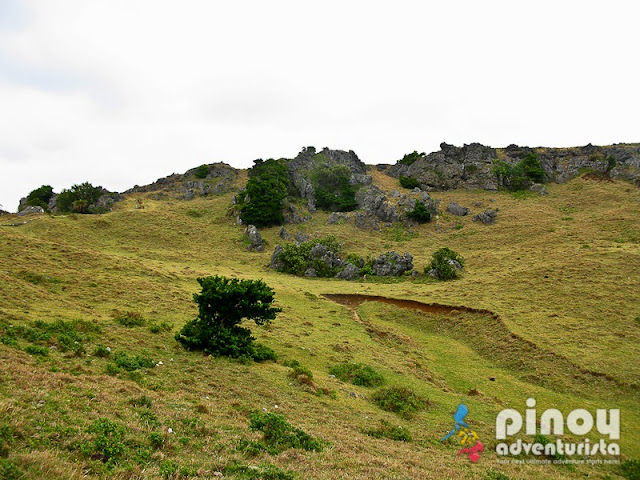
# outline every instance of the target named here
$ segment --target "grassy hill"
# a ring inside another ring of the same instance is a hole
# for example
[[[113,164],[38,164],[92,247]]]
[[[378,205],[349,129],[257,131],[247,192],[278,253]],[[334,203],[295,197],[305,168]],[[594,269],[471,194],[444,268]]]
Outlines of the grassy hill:
[[[287,228],[315,235],[335,235],[346,251],[366,255],[393,250],[413,253],[415,268],[421,271],[437,248],[448,245],[466,258],[466,271],[460,280],[445,282],[407,277],[387,282],[300,278],[268,270],[270,254],[279,240],[277,227],[261,231],[268,247],[261,253],[247,251],[242,230],[228,214],[232,194],[186,200],[154,200],[146,193],[129,194],[108,215],[29,216],[27,225],[0,228],[0,448],[6,479],[19,470],[28,478],[220,478],[410,478],[615,478],[623,473],[619,466],[498,464],[495,452],[495,414],[507,407],[524,412],[526,398],[536,397],[539,412],[552,407],[566,413],[576,408],[620,408],[622,460],[639,458],[640,342],[640,189],[627,183],[597,180],[587,175],[562,185],[548,185],[549,195],[453,191],[432,194],[445,208],[450,199],[475,210],[499,207],[497,224],[489,226],[447,214],[416,228],[394,227],[365,232],[351,224],[327,225],[327,213],[317,212],[311,221]],[[275,289],[277,304],[284,310],[269,327],[251,327],[257,339],[279,353],[279,363],[247,364],[185,351],[174,339],[175,332],[198,312],[191,296],[198,290],[197,277],[215,274],[262,280]],[[428,400],[428,407],[409,420],[379,409],[372,401],[376,389],[344,383],[329,376],[329,368],[344,361],[369,364],[384,376],[387,386],[407,386]],[[292,424],[324,442],[325,448],[317,453],[292,448],[276,455],[238,450],[240,440],[261,438],[248,427],[251,412],[279,412]],[[476,465],[457,455],[460,444],[438,442],[453,426],[452,414],[462,400],[470,407],[469,422],[486,448]],[[461,308],[420,311],[398,304],[368,301],[336,302],[324,294],[355,294],[412,300]],[[371,437],[364,432],[381,427],[381,420],[410,432],[411,442]],[[299,382],[284,363],[295,360],[313,372],[313,382]],[[386,190],[398,188],[395,180],[372,170],[375,184]],[[113,448],[115,464],[104,463],[106,447]],[[138,368],[145,358],[160,366]]]

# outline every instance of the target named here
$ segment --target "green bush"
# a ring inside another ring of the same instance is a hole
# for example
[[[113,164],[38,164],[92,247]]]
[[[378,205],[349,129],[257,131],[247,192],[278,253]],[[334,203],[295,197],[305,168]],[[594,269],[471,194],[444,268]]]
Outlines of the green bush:
[[[263,443],[269,453],[276,454],[290,448],[295,448],[313,451],[321,451],[323,447],[322,442],[312,437],[299,428],[293,426],[286,421],[284,416],[270,412],[266,413],[260,413],[251,414],[250,421],[250,429],[254,431],[259,431],[263,433]]]
[[[113,318],[121,325],[130,328],[137,326],[141,326],[145,325],[145,320],[141,314],[137,312],[131,311],[121,312],[123,311],[115,311],[113,314]]]
[[[192,350],[202,350],[210,355],[237,358],[248,356],[258,361],[274,359],[276,354],[270,349],[255,343],[250,330],[239,326],[243,319],[253,320],[257,325],[262,325],[274,319],[281,309],[273,306],[274,291],[261,280],[246,280],[232,279],[217,275],[196,279],[202,288],[201,294],[193,294],[194,301],[198,304],[199,314],[197,318],[188,322],[175,337],[186,348]]]
[[[373,402],[379,406],[383,410],[396,413],[403,418],[408,419],[412,418],[414,414],[428,406],[430,401],[415,393],[410,388],[399,386],[393,386],[376,391],[372,397]]]
[[[124,454],[126,447],[124,441],[127,428],[106,418],[99,418],[92,423],[87,429],[87,433],[94,434],[93,442],[85,447],[85,453],[106,463],[112,465]]]
[[[447,247],[443,247],[433,253],[431,263],[429,267],[425,268],[425,273],[428,273],[429,269],[434,269],[437,273],[439,280],[449,280],[457,278],[459,274],[458,270],[449,261],[457,261],[461,267],[464,267],[465,260],[462,256]]]
[[[630,480],[640,480],[640,460],[626,460],[621,463],[621,467],[622,475],[626,478]]]
[[[380,386],[385,382],[384,377],[374,369],[367,365],[359,363],[344,363],[333,366],[329,369],[329,373],[336,376],[340,380],[361,386],[370,387]]]
[[[11,428],[9,425],[2,423],[4,424],[0,424],[0,457],[7,457],[9,453],[9,448],[13,441],[13,433]]]
[[[399,182],[402,187],[408,189],[413,189],[417,187],[420,187],[420,182],[416,179],[411,177],[401,176],[399,178]]]
[[[494,160],[493,171],[501,185],[512,191],[516,191],[526,189],[533,183],[539,183],[545,180],[545,173],[535,153],[530,153],[522,160],[515,165],[511,165],[501,160]]]
[[[0,480],[20,480],[26,478],[24,474],[16,464],[12,461],[0,458]]]
[[[71,189],[65,189],[57,196],[56,205],[60,212],[71,213],[101,213],[91,211],[89,207],[96,203],[103,193],[102,187],[96,187],[86,182],[81,184],[72,186]]]
[[[410,165],[417,161],[421,156],[425,156],[425,153],[418,153],[415,149],[412,153],[406,154],[404,155],[402,159],[398,161],[399,164],[403,164]]]
[[[205,164],[203,164],[196,168],[195,173],[194,171],[194,176],[199,179],[203,179],[207,177],[209,173],[209,166]]]
[[[243,196],[239,200],[240,216],[245,224],[251,224],[260,227],[283,224],[284,220],[283,209],[283,202],[287,196],[287,192],[290,182],[285,159],[276,160],[270,159],[266,161],[256,160],[253,167],[248,171],[249,177],[246,189],[247,202]]]
[[[317,277],[333,277],[338,271],[338,267],[328,267],[320,258],[312,259],[310,255],[312,248],[317,245],[323,245],[338,256],[342,247],[333,236],[330,236],[319,239],[315,239],[297,244],[287,244],[283,246],[283,251],[279,257],[283,264],[283,267],[279,271],[300,276],[304,275],[305,271],[310,268],[315,269]]]
[[[375,429],[369,429],[365,431],[365,435],[371,436],[375,438],[387,438],[395,441],[399,441],[410,442],[412,439],[409,431],[405,429],[400,426],[395,426],[384,420],[381,420],[381,426]]]
[[[93,355],[98,357],[105,358],[110,357],[111,353],[110,349],[101,344],[98,344],[95,349],[93,353]]]
[[[311,174],[311,178],[314,189],[314,194],[317,207],[327,211],[349,211],[353,210],[357,207],[357,203],[355,199],[355,189],[350,183],[351,171],[345,165],[323,166],[315,167]]]
[[[124,352],[117,352],[114,356],[114,361],[117,366],[124,369],[128,371],[132,371],[139,370],[143,368],[151,368],[155,367],[155,362],[147,358],[138,355],[134,356],[129,355]]]
[[[407,217],[411,218],[419,223],[428,223],[431,219],[431,213],[426,206],[422,201],[418,200],[415,204],[413,209],[407,212]]]
[[[30,192],[27,197],[26,202],[26,206],[41,206],[44,210],[48,210],[48,204],[51,199],[53,195],[53,190],[51,186],[47,185],[44,185]]]
[[[284,471],[275,465],[269,464],[262,464],[258,466],[251,466],[238,463],[231,463],[225,467],[223,473],[231,478],[235,478],[243,480],[294,480],[294,476],[291,472]]]
[[[153,432],[148,435],[148,439],[149,443],[154,450],[158,450],[164,447],[164,436],[161,434],[157,432]]]
[[[25,348],[25,352],[30,354],[33,355],[44,356],[48,356],[49,354],[49,349],[46,347],[38,345],[29,345]]]

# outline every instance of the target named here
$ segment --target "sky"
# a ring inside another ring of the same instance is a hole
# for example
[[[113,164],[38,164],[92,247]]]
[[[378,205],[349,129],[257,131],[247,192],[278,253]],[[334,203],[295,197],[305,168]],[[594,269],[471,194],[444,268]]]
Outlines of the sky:
[[[640,3],[635,0],[407,1],[348,0],[313,2],[298,0],[241,1],[191,0],[0,0],[0,206],[15,212],[19,199],[45,183],[57,191],[87,181],[116,192],[203,164],[222,161],[246,169],[257,158],[294,157],[305,145],[355,151],[365,163],[393,163],[409,151],[437,151],[442,141],[456,145],[477,142],[499,148],[513,143],[530,146],[569,146],[640,141],[639,33]]]

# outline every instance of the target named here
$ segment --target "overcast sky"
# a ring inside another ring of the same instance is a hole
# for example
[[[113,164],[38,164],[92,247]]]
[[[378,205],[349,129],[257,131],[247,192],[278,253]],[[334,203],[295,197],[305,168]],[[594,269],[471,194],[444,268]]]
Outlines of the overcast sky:
[[[367,163],[393,163],[407,151],[437,151],[442,141],[459,145],[476,141],[499,148],[512,143],[531,146],[568,146],[640,141],[640,29],[640,1],[487,1],[356,1],[76,0],[0,0],[0,205],[15,212],[19,198],[43,184],[51,184],[56,191],[84,181],[118,191],[205,163],[224,161],[236,167],[249,167],[255,158],[292,157],[305,145],[353,150]]]

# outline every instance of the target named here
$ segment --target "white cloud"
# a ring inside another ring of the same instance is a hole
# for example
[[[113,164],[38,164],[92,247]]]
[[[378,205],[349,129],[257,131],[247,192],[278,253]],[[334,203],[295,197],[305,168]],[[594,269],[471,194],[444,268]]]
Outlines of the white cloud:
[[[247,2],[118,0],[88,2],[84,0],[4,0],[0,9],[0,173],[0,204],[15,210],[19,198],[45,182],[59,189],[86,180],[119,191],[205,162],[224,161],[238,167],[248,167],[253,159],[294,155],[304,144],[355,150],[367,163],[392,162],[410,150],[434,151],[441,141],[458,144],[478,141],[498,147],[512,143],[553,146],[638,141],[636,113],[640,105],[634,61],[637,51],[637,2],[547,1],[525,2],[499,1],[401,1],[397,2],[327,1],[313,4],[297,1]]]

